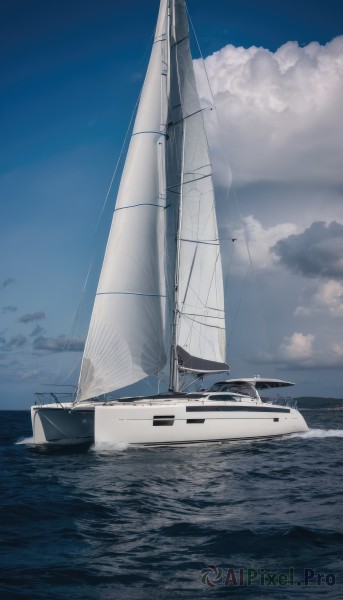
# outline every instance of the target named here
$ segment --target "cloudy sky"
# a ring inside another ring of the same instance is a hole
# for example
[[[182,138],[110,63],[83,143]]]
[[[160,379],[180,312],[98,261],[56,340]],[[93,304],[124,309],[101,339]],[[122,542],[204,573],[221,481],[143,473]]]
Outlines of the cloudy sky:
[[[297,381],[296,395],[343,396],[343,54],[342,10],[338,0],[288,2],[221,0],[188,0],[188,6],[206,64],[220,125],[217,136],[214,121],[208,124],[216,165],[217,192],[221,199],[220,230],[227,279],[228,356],[233,376],[265,375]],[[41,384],[76,383],[96,274],[105,243],[115,196],[115,185],[98,226],[100,213],[144,76],[158,5],[157,0],[122,2],[114,0],[61,0],[54,2],[19,0],[2,4],[0,18],[2,46],[0,180],[0,408],[29,408],[35,391],[50,389]],[[200,62],[195,64],[204,104],[210,95]],[[232,182],[228,199],[225,190],[228,180]],[[93,264],[85,292],[83,285]]]

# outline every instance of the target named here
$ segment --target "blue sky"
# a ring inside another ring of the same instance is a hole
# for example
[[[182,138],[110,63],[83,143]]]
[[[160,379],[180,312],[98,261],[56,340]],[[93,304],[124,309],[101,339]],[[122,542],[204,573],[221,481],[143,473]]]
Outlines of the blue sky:
[[[158,6],[158,1],[118,3],[113,0],[53,2],[17,0],[3,4],[0,10],[0,23],[2,46],[1,88],[0,235],[1,266],[0,273],[0,408],[28,408],[40,383],[63,381],[75,365],[75,374],[67,380],[76,382],[79,353],[70,352],[64,359],[58,351],[63,345],[63,335],[73,338],[75,346],[85,333],[90,304],[88,298],[73,330],[71,324],[80,300],[86,275],[96,246],[95,274],[106,239],[114,193],[96,235],[96,225],[126,130],[142,83]],[[326,303],[328,314],[319,313],[328,294],[340,298],[339,278],[327,279],[320,289],[301,269],[300,262],[291,261],[291,235],[298,235],[298,246],[313,233],[312,222],[343,222],[335,207],[339,207],[339,178],[334,182],[337,198],[330,189],[330,202],[325,204],[325,193],[318,197],[321,181],[317,181],[315,192],[302,196],[302,180],[292,193],[293,203],[277,203],[278,218],[270,218],[271,197],[281,197],[286,187],[271,189],[280,182],[266,184],[267,174],[263,181],[236,179],[241,217],[256,219],[245,222],[252,240],[261,221],[265,224],[260,236],[272,240],[285,274],[282,280],[286,286],[277,302],[265,310],[272,315],[271,330],[272,346],[284,349],[283,362],[272,361],[265,349],[265,363],[258,364],[262,374],[301,380],[297,395],[343,395],[342,364],[333,361],[330,365],[300,360],[297,367],[285,360],[291,349],[308,351],[313,335],[327,344],[333,329],[342,331],[342,317],[338,308],[333,320],[332,304]],[[297,41],[301,49],[313,41],[323,45],[342,34],[342,10],[339,1],[313,2],[265,2],[215,0],[211,3],[189,0],[188,7],[205,58],[228,46],[263,47],[273,53],[287,42]],[[245,337],[244,318],[238,318],[232,342],[237,349],[235,376],[256,374],[256,366],[240,344]],[[270,293],[271,271],[257,258],[262,290]],[[239,284],[243,280],[244,261],[243,252],[233,274]],[[294,206],[308,215],[308,205],[314,210],[313,219],[294,219]],[[231,162],[234,177],[245,165],[234,153]],[[289,288],[298,295],[293,297],[294,311],[290,312]],[[265,332],[259,324],[255,336],[261,340]],[[240,233],[241,224],[234,220],[231,227]],[[297,225],[298,229],[280,227],[286,223]],[[323,190],[330,187],[324,173]],[[253,208],[259,197],[260,214]],[[277,245],[281,238],[289,240],[288,244]],[[224,68],[229,59],[220,54]],[[254,311],[247,300],[245,311]],[[232,122],[227,131],[234,137]],[[259,245],[260,257],[267,250]],[[294,326],[291,322],[295,313],[298,320]],[[90,289],[97,279],[93,274]],[[312,315],[304,314],[313,306]],[[304,336],[292,338],[293,332]]]

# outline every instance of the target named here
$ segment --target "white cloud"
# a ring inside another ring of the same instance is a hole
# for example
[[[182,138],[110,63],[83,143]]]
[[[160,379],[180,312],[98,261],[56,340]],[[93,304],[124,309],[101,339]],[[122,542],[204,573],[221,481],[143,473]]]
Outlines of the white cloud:
[[[277,352],[274,356],[269,355],[269,360],[264,359],[264,362],[268,362],[280,365],[284,368],[288,368],[296,370],[319,369],[342,369],[343,365],[343,344],[329,342],[324,345],[317,335],[309,334],[304,334],[300,332],[294,332],[290,337],[285,337]]]
[[[287,42],[274,53],[264,48],[237,48],[230,44],[206,59],[206,67],[220,118],[223,135],[227,149],[235,183],[240,184],[265,181],[287,181],[325,184],[332,186],[343,183],[342,154],[343,122],[341,115],[341,108],[343,104],[343,35],[322,46],[316,41],[302,48],[295,42]],[[208,99],[208,90],[201,66],[201,62],[197,60],[196,67],[198,84],[202,95]]]
[[[34,350],[42,350],[52,352],[82,352],[84,348],[84,341],[81,337],[72,338],[68,338],[63,335],[61,335],[56,338],[49,338],[41,336],[36,338],[33,343]]]
[[[312,357],[314,353],[313,347],[313,343],[315,339],[315,336],[311,334],[306,335],[299,332],[295,332],[289,337],[285,337],[285,338],[280,347],[280,354],[283,358],[288,359],[295,360],[302,360],[307,359]]]
[[[306,306],[300,305],[295,312],[295,316],[311,316],[320,313],[335,317],[343,317],[343,283],[333,280],[329,280],[324,282],[318,282],[315,289],[307,300]]]
[[[332,350],[336,356],[341,357],[343,360],[343,344],[336,344],[336,343],[332,345]]]
[[[36,311],[38,312],[22,315],[18,320],[18,322],[23,323],[30,323],[34,321],[45,319],[45,313],[42,311]]]
[[[275,255],[271,251],[272,247],[280,240],[292,235],[296,232],[296,225],[291,223],[282,223],[277,225],[264,228],[260,221],[252,215],[242,218],[243,227],[234,231],[234,236],[238,242],[246,242],[243,244],[237,243],[237,252],[243,260],[247,260],[248,256],[246,247],[246,243],[248,244],[250,253],[253,261],[254,267],[264,268],[268,268],[273,266],[277,260]]]

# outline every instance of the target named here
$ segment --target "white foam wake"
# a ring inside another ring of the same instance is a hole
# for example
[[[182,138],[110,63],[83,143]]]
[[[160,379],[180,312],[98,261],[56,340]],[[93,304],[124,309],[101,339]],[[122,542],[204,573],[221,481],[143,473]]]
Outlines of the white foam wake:
[[[318,438],[337,437],[343,437],[343,430],[339,429],[310,429],[309,431],[302,433],[295,433],[288,437],[298,437],[306,439]]]
[[[127,442],[119,441],[117,442],[110,443],[106,442],[99,442],[92,445],[91,450],[97,452],[104,454],[105,453],[121,452],[125,450],[130,446]]]
[[[31,437],[19,438],[15,443],[16,445],[27,444],[34,444],[34,439],[31,435]]]

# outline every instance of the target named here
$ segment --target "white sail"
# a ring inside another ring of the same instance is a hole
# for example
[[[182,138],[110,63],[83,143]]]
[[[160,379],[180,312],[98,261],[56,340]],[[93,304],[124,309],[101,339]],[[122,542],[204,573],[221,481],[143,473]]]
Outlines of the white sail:
[[[225,329],[222,272],[210,159],[201,108],[196,86],[190,49],[187,14],[184,0],[161,0],[155,39],[117,198],[113,220],[96,296],[82,363],[78,391],[78,401],[116,390],[136,382],[151,374],[166,373],[172,363],[172,371],[185,370],[199,372],[227,370],[225,359]],[[177,377],[171,387],[178,390]]]
[[[167,67],[167,0],[162,0],[155,35],[153,47],[117,198],[113,220],[99,282],[81,367],[77,399],[82,400],[124,387],[162,370],[166,362],[166,356],[164,343],[165,323],[164,244],[165,196],[164,155],[166,121]]]
[[[167,144],[174,143],[178,148],[169,149],[169,160],[167,160],[167,186],[169,194],[168,204],[174,204],[174,222],[178,230],[179,241],[177,263],[178,275],[176,279],[177,289],[177,309],[178,313],[176,339],[179,369],[200,372],[227,370],[229,366],[225,362],[225,351],[226,347],[223,280],[212,176],[212,170],[201,108],[197,91],[189,43],[189,34],[185,0],[175,0],[171,14],[170,89],[169,140]],[[181,185],[176,185],[179,176]]]

